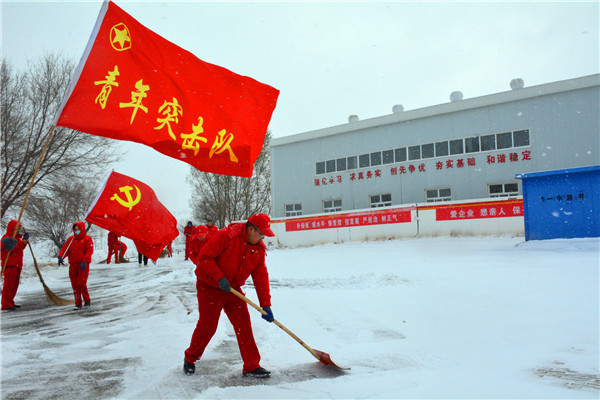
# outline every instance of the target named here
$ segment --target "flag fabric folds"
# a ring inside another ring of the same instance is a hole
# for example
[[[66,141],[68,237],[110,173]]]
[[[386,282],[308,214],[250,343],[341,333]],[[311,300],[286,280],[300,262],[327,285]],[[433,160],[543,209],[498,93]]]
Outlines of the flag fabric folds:
[[[178,236],[177,222],[175,218],[157,198],[152,188],[142,182],[130,177],[113,171],[110,175],[87,214],[85,220],[100,227],[133,240],[139,252],[153,260],[157,260],[164,248]]]
[[[202,171],[246,177],[252,176],[253,166],[261,150],[268,125],[275,107],[279,93],[277,89],[248,77],[236,74],[222,67],[205,62],[145,27],[111,1],[105,1],[85,52],[73,77],[55,121],[56,125],[95,135],[145,144],[166,155],[183,161]]]

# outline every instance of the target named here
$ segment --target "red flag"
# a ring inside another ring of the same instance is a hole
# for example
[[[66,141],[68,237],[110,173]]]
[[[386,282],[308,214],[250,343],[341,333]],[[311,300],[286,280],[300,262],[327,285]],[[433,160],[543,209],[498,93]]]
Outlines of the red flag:
[[[153,260],[157,260],[165,246],[178,236],[177,222],[175,218],[157,198],[152,188],[142,182],[122,174],[113,171],[107,180],[103,188],[90,208],[85,220],[100,227],[133,240],[139,252]]]
[[[247,177],[252,176],[253,166],[261,150],[268,125],[276,104],[279,90],[245,76],[238,75],[224,68],[203,61],[148,29],[112,2],[105,1],[85,52],[73,77],[55,121],[57,125],[100,136],[145,144],[166,155],[183,161],[202,171]]]

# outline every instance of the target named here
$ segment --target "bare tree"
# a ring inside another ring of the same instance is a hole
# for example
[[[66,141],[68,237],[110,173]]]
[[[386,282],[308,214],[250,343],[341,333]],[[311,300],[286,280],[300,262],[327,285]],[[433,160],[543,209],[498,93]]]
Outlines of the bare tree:
[[[204,172],[191,168],[186,181],[192,185],[193,191],[191,205],[194,218],[200,221],[211,219],[221,228],[233,221],[246,219],[254,213],[259,212],[268,213],[270,208],[271,187],[270,154],[270,146],[271,132],[267,131],[261,152],[254,166],[253,176],[248,178],[220,175]]]
[[[46,195],[42,194],[30,198],[27,205],[26,226],[28,230],[36,240],[49,240],[56,246],[56,254],[51,254],[52,256],[56,255],[61,247],[72,233],[72,226],[74,222],[83,220],[96,195],[95,186],[80,180],[57,179],[51,183],[51,186]],[[86,222],[86,231],[89,232],[93,228],[91,224]]]
[[[2,107],[0,112],[1,146],[1,169],[2,173],[1,192],[2,197],[0,218],[4,219],[6,212],[13,207],[20,207],[30,184],[37,164],[74,68],[74,63],[58,55],[51,54],[29,64],[27,71],[19,73],[7,62],[3,60],[1,66],[1,100]],[[115,153],[111,152],[113,143],[108,139],[60,127],[56,127],[46,153],[35,179],[33,188],[41,199],[54,190],[57,177],[60,181],[94,180],[105,173],[107,165],[117,160]]]

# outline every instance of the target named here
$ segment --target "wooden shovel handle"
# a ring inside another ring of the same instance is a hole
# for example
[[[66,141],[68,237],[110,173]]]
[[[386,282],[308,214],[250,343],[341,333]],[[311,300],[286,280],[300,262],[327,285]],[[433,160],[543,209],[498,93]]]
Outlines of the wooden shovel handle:
[[[320,356],[309,346],[304,342],[297,336],[282,324],[274,318],[273,324],[274,323],[288,334],[293,338],[307,350],[318,360],[320,360]],[[261,307],[256,304],[239,292],[232,288],[231,287],[230,292],[236,296],[250,305],[262,314],[267,316],[267,313]]]

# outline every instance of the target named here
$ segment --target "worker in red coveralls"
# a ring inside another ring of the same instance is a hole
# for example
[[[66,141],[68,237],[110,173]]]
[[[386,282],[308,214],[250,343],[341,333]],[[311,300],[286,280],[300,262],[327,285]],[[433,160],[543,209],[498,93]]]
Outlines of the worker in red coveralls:
[[[199,255],[201,249],[218,230],[211,220],[207,220],[207,225],[198,225],[196,228],[195,226],[196,232],[192,237],[190,244],[190,253],[189,258],[196,264],[195,258]]]
[[[270,227],[270,218],[264,214],[254,214],[244,223],[232,223],[228,227],[217,232],[203,248],[200,253],[196,264],[197,294],[199,309],[199,319],[192,336],[190,347],[185,352],[183,369],[185,374],[192,375],[195,371],[195,362],[200,359],[210,340],[216,331],[221,311],[225,311],[234,329],[243,361],[243,376],[264,378],[269,377],[270,372],[260,366],[260,355],[254,339],[247,304],[230,292],[231,286],[241,293],[241,287],[251,275],[262,308],[267,314],[262,317],[272,323],[274,319],[271,309],[270,289],[268,273],[265,263],[266,247],[262,241],[264,235],[275,236]]]
[[[106,262],[106,264],[110,264],[111,258],[114,253],[115,259],[115,263],[118,264],[119,262],[119,257],[120,249],[119,245],[120,243],[119,239],[119,235],[111,231],[108,234],[108,254]]]
[[[198,257],[202,248],[207,241],[208,237],[207,238],[208,231],[206,227],[202,225],[199,225],[195,228],[196,230],[195,234],[191,236],[189,247],[190,245],[189,256],[190,260],[195,264],[197,264]]]
[[[185,241],[186,239],[185,248],[185,260],[188,260],[190,252],[190,242],[195,233],[196,229],[193,225],[191,221],[188,221],[186,226],[184,229]]]
[[[168,253],[168,257],[172,257],[172,240],[166,247]]]
[[[1,310],[7,310],[14,311],[21,307],[13,302],[18,289],[23,263],[23,253],[28,243],[29,234],[24,232],[22,225],[16,220],[12,220],[8,222],[6,232],[3,236],[1,242],[2,243],[0,255],[2,264],[5,265],[4,270],[4,284],[2,289],[1,302]],[[18,223],[18,228],[15,238],[12,237]]]
[[[119,260],[124,259],[124,256],[127,249],[128,248],[124,242],[120,241],[119,242]]]
[[[69,275],[75,299],[75,309],[82,309],[82,297],[83,299],[83,307],[89,307],[91,303],[87,287],[87,281],[89,273],[89,269],[94,248],[92,238],[86,235],[84,222],[79,221],[73,224],[72,228],[74,235],[69,237],[61,249],[58,256],[58,265],[64,265],[64,257],[68,257],[69,267]]]
[[[211,220],[207,220],[207,222],[206,227],[209,234],[209,238],[213,236],[219,230],[217,226],[213,224],[213,221]]]

